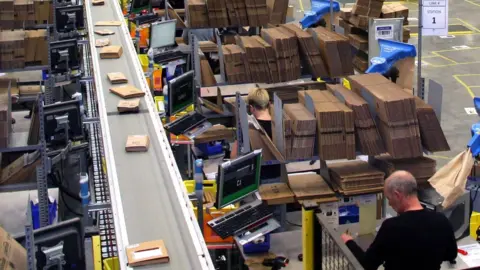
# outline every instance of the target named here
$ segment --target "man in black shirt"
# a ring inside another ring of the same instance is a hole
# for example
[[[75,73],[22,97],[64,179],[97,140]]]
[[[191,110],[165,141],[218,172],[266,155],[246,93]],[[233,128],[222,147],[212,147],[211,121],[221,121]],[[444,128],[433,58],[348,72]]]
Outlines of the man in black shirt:
[[[457,246],[453,230],[448,220],[443,214],[423,209],[417,197],[417,186],[415,178],[407,171],[397,171],[385,180],[384,193],[388,200],[390,205],[399,215],[384,221],[373,242],[365,253],[356,243],[352,237],[346,234],[342,234],[342,238],[348,247],[366,270],[376,269],[383,263],[386,270],[439,270],[443,261],[454,261],[457,255]]]

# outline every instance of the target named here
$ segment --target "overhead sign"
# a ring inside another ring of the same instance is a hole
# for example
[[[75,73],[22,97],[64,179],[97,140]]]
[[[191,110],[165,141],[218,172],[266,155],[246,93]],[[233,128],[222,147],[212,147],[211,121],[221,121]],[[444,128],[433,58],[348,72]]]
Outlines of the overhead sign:
[[[422,22],[422,35],[427,36],[444,36],[448,35],[448,0],[422,0],[423,5]]]

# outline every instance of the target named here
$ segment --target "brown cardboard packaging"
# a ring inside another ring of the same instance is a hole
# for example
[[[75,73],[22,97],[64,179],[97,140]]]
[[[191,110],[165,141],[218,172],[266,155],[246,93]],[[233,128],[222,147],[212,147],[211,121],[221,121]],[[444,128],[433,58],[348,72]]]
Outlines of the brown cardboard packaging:
[[[415,97],[416,108],[417,118],[418,118],[421,137],[423,147],[427,150],[431,152],[449,151],[450,148],[442,128],[433,108],[423,100],[419,97]]]
[[[295,195],[296,200],[314,199],[335,196],[334,192],[320,175],[312,173],[311,174],[291,175],[288,176],[288,182],[290,187],[292,191]]]
[[[129,100],[120,100],[117,106],[117,108],[118,112],[122,113],[127,112],[137,112],[139,111],[140,99],[133,99]]]
[[[284,105],[284,110],[291,120],[291,127],[294,135],[302,136],[309,135],[314,135],[316,132],[315,124],[316,122],[315,118],[302,104],[298,103]]]
[[[115,84],[120,84],[127,83],[128,81],[128,80],[123,73],[119,72],[112,72],[107,74],[107,78],[109,79],[110,83]]]
[[[104,0],[92,0],[92,5],[95,6],[101,6],[105,4]]]
[[[104,47],[110,45],[110,40],[107,38],[97,38],[95,41],[95,47],[100,48],[100,47]]]
[[[336,163],[329,165],[329,169],[332,182],[334,182],[338,186],[340,190],[345,191],[349,191],[362,190],[368,188],[383,188],[385,174],[381,171],[368,164],[367,162],[359,160],[354,161]]]
[[[268,205],[274,205],[290,203],[294,202],[294,195],[289,186],[285,183],[276,183],[272,184],[262,184],[259,188],[259,192],[261,197],[263,201],[266,201]]]
[[[107,47],[103,47],[100,52],[100,58],[103,59],[117,59],[121,57],[123,53],[123,50],[121,46],[105,46]]]
[[[115,32],[112,31],[107,29],[104,29],[100,30],[95,30],[94,33],[102,36],[113,35]]]
[[[52,4],[51,0],[34,0],[34,2],[35,20],[37,24],[43,24],[52,23],[53,21],[53,17]]]
[[[131,135],[127,137],[126,147],[125,148],[127,152],[144,152],[148,151],[149,145],[149,137],[146,135]]]
[[[188,14],[187,23],[189,27],[193,28],[197,28],[206,27],[210,26],[209,19],[209,14],[207,9],[207,5],[205,0],[188,0],[187,3]]]
[[[25,62],[37,65],[48,65],[48,45],[46,36],[47,34],[46,30],[41,30],[33,30],[25,31],[25,43],[26,49]]]
[[[0,226],[0,262],[5,268],[2,267],[2,269],[10,270],[11,269],[28,269],[27,263],[27,258],[26,249],[20,244],[6,231]]]
[[[125,85],[127,86],[114,87],[110,88],[110,92],[111,92],[123,98],[130,99],[128,98],[132,98],[143,97],[145,94],[142,90],[138,89],[135,87],[131,85]]]
[[[169,255],[163,240],[155,240],[127,246],[126,250],[128,265],[132,267],[147,265],[165,263],[169,263]]]

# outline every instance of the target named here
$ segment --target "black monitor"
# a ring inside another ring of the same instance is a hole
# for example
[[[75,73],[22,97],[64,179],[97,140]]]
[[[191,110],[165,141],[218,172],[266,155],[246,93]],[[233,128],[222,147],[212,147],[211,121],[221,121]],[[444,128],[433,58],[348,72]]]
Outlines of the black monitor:
[[[35,245],[38,247],[36,253],[36,259],[37,269],[43,269],[46,264],[46,258],[45,254],[42,250],[42,248],[49,248],[57,246],[61,242],[63,242],[63,249],[64,259],[66,263],[63,267],[63,269],[86,269],[85,258],[84,233],[81,221],[79,217],[64,221],[34,230],[34,237]],[[16,241],[26,247],[25,238],[25,234],[24,233],[14,237]],[[49,268],[50,269],[57,269],[58,266]]]
[[[45,135],[46,142],[51,145],[63,145],[66,143],[65,136],[65,129],[59,124],[58,117],[67,116],[68,120],[68,139],[72,141],[78,140],[82,140],[84,137],[84,132],[81,112],[80,111],[80,101],[73,100],[71,101],[63,102],[44,106]]]
[[[84,14],[83,5],[74,5],[72,6],[66,6],[56,7],[56,19],[55,17],[56,23],[56,30],[59,32],[71,32],[69,31],[84,29],[85,25],[84,24]]]
[[[239,201],[258,190],[260,183],[261,159],[261,149],[259,149],[230,161],[227,161],[219,165],[216,179],[217,183],[217,190],[215,206],[218,210],[219,209]]]
[[[65,40],[53,42],[50,43],[50,47],[51,65],[52,73],[63,73],[80,68],[80,58],[78,46],[78,43],[76,39],[71,39],[69,40]]]
[[[144,10],[150,10],[151,8],[151,1],[149,0],[132,0],[130,9],[130,13],[133,14],[139,13]]]
[[[194,71],[189,71],[173,79],[168,82],[168,94],[169,102],[168,100],[169,111],[169,115],[174,115],[184,110],[189,106],[193,104],[195,100],[195,96],[194,91],[195,87],[194,80]]]

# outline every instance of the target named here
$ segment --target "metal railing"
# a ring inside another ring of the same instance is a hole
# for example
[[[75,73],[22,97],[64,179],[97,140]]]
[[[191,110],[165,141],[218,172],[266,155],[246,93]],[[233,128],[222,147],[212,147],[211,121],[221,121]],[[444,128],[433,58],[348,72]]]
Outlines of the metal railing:
[[[342,241],[340,233],[331,226],[328,221],[328,218],[322,214],[316,214],[316,222],[315,226],[316,232],[320,232],[315,242],[315,262],[316,264],[314,269],[331,270],[362,270],[364,269],[354,255]],[[321,264],[320,268],[318,264]]]

